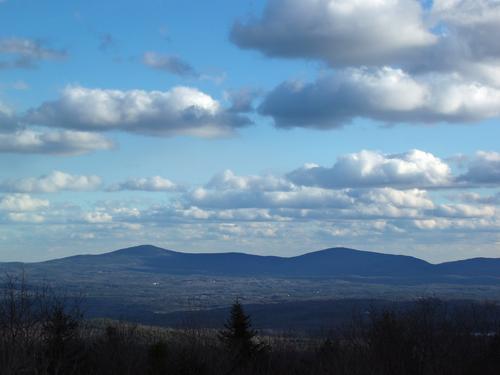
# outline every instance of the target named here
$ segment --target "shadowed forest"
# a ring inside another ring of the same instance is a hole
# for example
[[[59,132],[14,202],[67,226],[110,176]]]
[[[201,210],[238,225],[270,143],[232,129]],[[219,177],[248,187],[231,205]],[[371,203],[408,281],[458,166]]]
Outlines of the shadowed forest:
[[[196,328],[172,329],[142,326],[125,322],[85,319],[80,307],[82,301],[57,295],[48,287],[32,288],[23,280],[10,277],[3,284],[0,308],[0,372],[5,375],[24,374],[83,374],[129,375],[140,374],[359,374],[387,375],[414,374],[500,374],[500,316],[498,306],[492,303],[474,303],[458,308],[438,299],[420,299],[405,310],[388,309],[353,312],[350,323],[314,336],[296,335],[292,332],[263,335],[252,329],[251,319],[240,302],[235,301],[224,325],[217,330]]]

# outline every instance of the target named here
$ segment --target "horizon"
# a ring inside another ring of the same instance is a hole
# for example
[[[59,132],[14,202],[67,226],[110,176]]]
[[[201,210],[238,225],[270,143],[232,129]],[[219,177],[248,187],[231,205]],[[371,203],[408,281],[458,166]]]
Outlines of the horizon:
[[[288,255],[286,256],[270,254],[253,254],[242,251],[208,252],[196,252],[185,250],[172,249],[167,247],[163,247],[151,244],[140,244],[117,249],[101,251],[92,253],[81,253],[60,257],[25,262],[19,261],[12,261],[4,262],[0,261],[0,263],[14,263],[33,264],[64,259],[73,257],[86,256],[94,256],[105,255],[127,250],[145,247],[152,247],[159,250],[168,251],[181,254],[203,255],[238,254],[249,255],[259,257],[266,257],[270,256],[285,259],[295,258],[305,255],[327,251],[333,251],[341,249],[362,253],[369,253],[381,255],[388,255],[409,257],[424,261],[432,265],[437,265],[459,261],[464,261],[476,259],[500,259],[500,257],[479,257],[456,259],[439,262],[432,262],[424,259],[401,253],[388,253],[380,252],[364,249],[358,249],[340,246],[324,248],[317,250],[313,250],[305,252],[300,252],[295,255]]]
[[[32,262],[126,247],[132,243],[155,243],[163,248],[186,249],[196,253],[237,251],[256,255],[295,256],[311,249],[343,247],[389,254],[402,254],[434,263],[482,257],[500,259],[500,50],[495,36],[500,30],[500,2],[425,0],[372,1],[324,0],[165,1],[141,3],[136,0],[117,2],[0,0],[0,171],[0,262],[15,261]]]

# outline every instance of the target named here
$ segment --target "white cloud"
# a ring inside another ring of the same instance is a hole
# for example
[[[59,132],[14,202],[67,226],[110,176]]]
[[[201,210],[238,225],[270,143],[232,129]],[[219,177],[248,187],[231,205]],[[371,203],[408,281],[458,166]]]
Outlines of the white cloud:
[[[6,180],[0,182],[0,190],[9,192],[32,193],[49,193],[67,190],[72,191],[89,191],[98,189],[101,184],[101,179],[99,176],[91,175],[90,176],[74,175],[69,174],[59,171],[54,171],[45,176]]]
[[[138,178],[130,179],[126,181],[115,184],[109,187],[108,191],[122,191],[126,190],[139,191],[164,192],[174,192],[183,190],[183,187],[175,183],[168,179],[164,178],[160,176],[152,176],[154,177],[142,178]]]
[[[311,187],[298,187],[291,191],[268,191],[239,189],[223,190],[208,190],[204,188],[198,188],[186,195],[186,199],[189,205],[203,208],[234,209],[247,208],[307,208],[330,207],[346,207],[352,203],[352,199],[347,195],[345,191],[335,191]]]
[[[248,124],[249,120],[243,117],[229,113],[222,108],[219,102],[208,95],[194,88],[184,87],[175,87],[168,91],[154,91],[132,90],[126,91],[98,89],[93,89],[77,86],[67,86],[58,100],[44,103],[39,107],[30,111],[26,117],[26,121],[39,125],[75,129],[89,131],[100,131],[119,130],[152,135],[164,136],[187,135],[201,137],[211,137],[224,136],[232,133],[234,129]]]
[[[266,55],[289,58],[320,59],[335,67],[350,67],[391,65],[405,68],[412,72],[460,72],[467,75],[472,80],[479,78],[500,84],[500,48],[495,37],[500,31],[500,4],[495,0],[434,0],[430,7],[422,8],[421,2],[412,0],[269,0],[261,18],[251,18],[247,23],[236,22],[231,33],[232,40],[241,47],[259,50]]]
[[[496,36],[500,30],[500,3],[496,0],[435,0],[433,4],[431,16],[433,17],[435,23],[445,28],[445,34],[444,39],[458,50],[454,54],[460,58],[466,59],[472,62],[477,61],[485,61],[498,58],[500,57],[500,46],[498,45]]]
[[[93,224],[98,224],[109,223],[113,221],[113,217],[109,214],[105,212],[96,211],[94,212],[88,212],[84,213],[82,217],[85,222]]]
[[[435,216],[450,217],[468,218],[469,217],[490,217],[495,215],[496,211],[495,207],[491,206],[483,205],[477,206],[462,204],[443,204],[439,205],[433,213]]]
[[[215,175],[206,186],[207,187],[212,189],[223,190],[235,189],[244,190],[276,191],[279,190],[289,190],[293,187],[292,183],[284,178],[278,177],[272,175],[260,176],[255,175],[245,176],[239,176],[230,170],[226,170],[221,173]]]
[[[285,128],[298,127],[308,127],[324,129],[340,127],[359,117],[390,122],[428,123],[444,121],[449,122],[471,122],[500,116],[500,89],[464,79],[458,74],[431,74],[420,76],[412,76],[400,69],[384,67],[377,69],[348,69],[329,76],[322,77],[311,83],[305,83],[293,81],[283,83],[267,94],[259,108],[260,114],[272,117],[276,126]]]
[[[0,133],[0,153],[29,153],[44,154],[67,155],[78,155],[87,153],[98,150],[106,150],[114,147],[113,142],[98,134],[78,131],[52,131],[44,132],[25,129],[27,130],[20,130],[10,133]]]
[[[378,152],[366,151],[340,156],[331,168],[309,165],[288,174],[288,178],[297,185],[316,186],[327,188],[360,187],[390,186],[395,187],[422,187],[445,186],[451,183],[452,179],[451,169],[447,164],[433,154],[418,150],[412,150],[404,154],[386,155]]]
[[[418,189],[403,190],[399,190],[385,187],[387,188],[380,188],[362,191],[359,198],[361,206],[365,202],[370,204],[374,204],[382,206],[389,206],[407,208],[428,209],[432,209],[435,207],[433,202],[429,197],[426,191]]]
[[[437,37],[428,30],[422,18],[423,11],[418,1],[410,0],[269,0],[261,18],[235,23],[231,32],[231,40],[242,48],[256,49],[269,56],[323,59],[333,66],[385,64],[403,58],[407,59],[414,54],[415,49],[431,46],[437,42]]]
[[[14,212],[34,211],[49,207],[49,200],[33,198],[29,195],[25,194],[11,194],[9,195],[5,195],[0,198],[0,210]]]
[[[256,49],[269,56],[323,60],[336,69],[335,74],[322,76],[312,83],[289,81],[278,86],[268,94],[259,110],[261,114],[271,116],[278,127],[311,127],[323,129],[337,128],[360,117],[392,123],[475,122],[500,116],[500,46],[496,37],[500,31],[500,2],[485,0],[437,0],[424,9],[418,0],[269,0],[261,17],[235,23],[231,33],[232,40],[242,48]]]

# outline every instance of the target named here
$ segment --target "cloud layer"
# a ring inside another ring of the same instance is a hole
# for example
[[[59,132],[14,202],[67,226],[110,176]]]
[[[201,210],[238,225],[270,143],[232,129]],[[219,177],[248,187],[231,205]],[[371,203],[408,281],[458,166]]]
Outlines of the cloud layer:
[[[478,236],[469,236],[465,243],[485,246],[495,240],[500,229],[500,210],[498,169],[499,153],[480,151],[469,157],[462,156],[460,165],[418,149],[393,155],[367,150],[340,156],[330,167],[310,164],[282,175],[265,174],[243,175],[227,170],[215,175],[204,185],[184,187],[161,176],[130,178],[108,186],[100,176],[87,176],[55,171],[43,176],[1,181],[0,187],[6,194],[0,197],[0,223],[35,230],[40,223],[56,232],[62,229],[71,234],[71,241],[102,241],[106,239],[166,239],[181,238],[185,241],[212,241],[220,246],[221,240],[244,246],[267,239],[291,246],[297,240],[303,247],[323,241],[328,246],[333,241],[339,244],[383,244],[384,248],[393,241],[428,248],[429,240],[436,245],[464,244],[464,235],[482,233]],[[33,195],[69,191],[91,191],[102,195],[101,199],[81,205],[61,201],[53,195],[40,198]],[[113,193],[120,191],[169,192],[145,197],[143,193],[118,199]]]

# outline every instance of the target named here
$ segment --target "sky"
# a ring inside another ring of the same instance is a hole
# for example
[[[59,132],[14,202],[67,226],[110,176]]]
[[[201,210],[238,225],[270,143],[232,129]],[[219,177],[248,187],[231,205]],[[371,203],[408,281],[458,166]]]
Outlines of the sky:
[[[0,261],[37,261],[84,253],[100,253],[138,244],[150,244],[185,252],[242,252],[264,255],[291,256],[335,246],[414,256],[433,262],[478,257],[500,257],[500,43],[500,0],[270,0],[158,1],[0,0]]]

